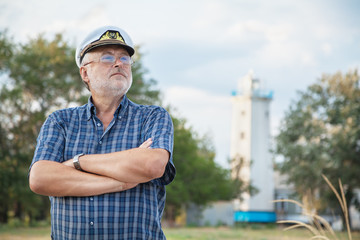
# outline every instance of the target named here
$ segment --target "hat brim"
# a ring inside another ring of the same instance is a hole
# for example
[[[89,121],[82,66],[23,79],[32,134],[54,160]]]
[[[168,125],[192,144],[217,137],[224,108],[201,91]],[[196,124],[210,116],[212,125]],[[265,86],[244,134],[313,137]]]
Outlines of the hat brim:
[[[90,44],[85,48],[82,51],[80,55],[80,63],[81,63],[83,58],[85,55],[85,54],[94,49],[101,46],[112,45],[118,45],[124,47],[125,49],[129,54],[131,57],[135,52],[135,50],[131,47],[118,40],[112,39],[105,39],[107,40],[96,41]]]

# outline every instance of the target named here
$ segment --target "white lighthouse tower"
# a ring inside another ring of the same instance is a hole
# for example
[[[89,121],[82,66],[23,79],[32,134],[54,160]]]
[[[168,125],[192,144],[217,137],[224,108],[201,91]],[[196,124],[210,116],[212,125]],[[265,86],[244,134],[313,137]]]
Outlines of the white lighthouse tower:
[[[233,93],[232,101],[233,107],[231,137],[231,142],[230,155],[232,162],[232,177],[241,179],[244,182],[253,186],[259,191],[251,197],[249,193],[243,193],[240,199],[234,200],[234,209],[235,211],[234,220],[242,222],[274,222],[276,219],[273,202],[274,198],[274,183],[273,168],[270,151],[270,115],[269,106],[272,99],[272,92],[266,91],[263,86],[260,80],[253,77],[253,73],[251,70],[244,78],[240,80],[237,92]]]

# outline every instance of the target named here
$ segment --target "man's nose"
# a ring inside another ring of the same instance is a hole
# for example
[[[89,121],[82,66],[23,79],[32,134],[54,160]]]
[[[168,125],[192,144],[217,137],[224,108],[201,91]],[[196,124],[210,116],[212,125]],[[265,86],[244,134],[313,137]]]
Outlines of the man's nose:
[[[114,66],[117,67],[124,66],[124,64],[121,60],[120,61],[121,57],[116,57],[115,60]]]

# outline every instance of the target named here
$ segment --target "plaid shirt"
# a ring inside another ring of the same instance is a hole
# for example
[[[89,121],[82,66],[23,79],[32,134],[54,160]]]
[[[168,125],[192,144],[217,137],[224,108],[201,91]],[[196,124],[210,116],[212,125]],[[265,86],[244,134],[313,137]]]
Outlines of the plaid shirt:
[[[102,122],[96,117],[96,109],[90,98],[88,103],[80,107],[64,109],[55,112],[50,115],[42,127],[37,141],[37,145],[31,166],[38,160],[49,160],[59,162],[65,161],[80,153],[91,154],[99,154],[125,150],[137,147],[147,139],[151,137],[153,141],[151,147],[165,149],[170,152],[170,160],[162,177],[139,185],[132,189],[125,191],[86,197],[50,197],[51,205],[52,239],[70,240],[83,239],[166,239],[161,228],[161,219],[165,204],[165,186],[173,180],[175,175],[175,168],[172,161],[173,139],[173,126],[169,114],[162,107],[138,105],[132,102],[125,96],[115,113],[112,121],[104,132]]]

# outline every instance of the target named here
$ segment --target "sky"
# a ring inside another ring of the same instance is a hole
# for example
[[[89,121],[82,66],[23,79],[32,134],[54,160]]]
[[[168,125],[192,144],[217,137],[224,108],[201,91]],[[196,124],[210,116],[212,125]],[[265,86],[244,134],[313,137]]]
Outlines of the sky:
[[[303,91],[324,74],[344,73],[360,68],[360,1],[356,0],[223,0],[135,0],[131,1],[117,0],[79,0],[75,1],[63,0],[59,1],[41,0],[0,0],[0,31],[6,29],[16,42],[26,42],[42,33],[50,40],[57,33],[62,33],[67,41],[75,47],[87,33],[98,27],[105,25],[115,25],[125,30],[131,37],[134,43],[141,46],[144,67],[148,69],[147,78],[155,78],[162,93],[165,104],[170,104],[176,111],[177,116],[185,118],[189,126],[201,136],[207,135],[210,139],[216,152],[216,163],[228,169],[232,112],[231,95],[234,90],[238,90],[239,81],[251,71],[262,83],[264,88],[274,92],[270,109],[271,135],[275,136],[286,111],[297,98],[297,91]]]

